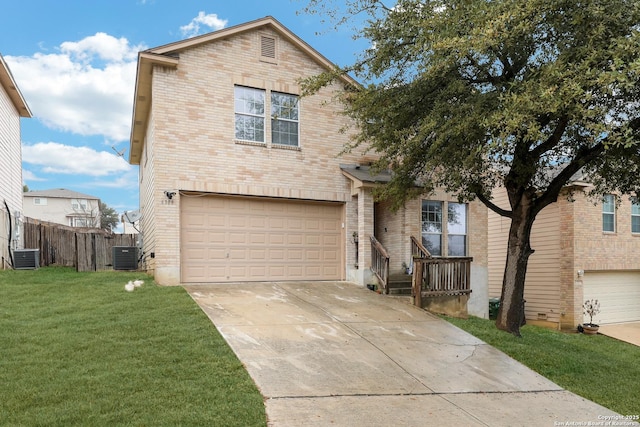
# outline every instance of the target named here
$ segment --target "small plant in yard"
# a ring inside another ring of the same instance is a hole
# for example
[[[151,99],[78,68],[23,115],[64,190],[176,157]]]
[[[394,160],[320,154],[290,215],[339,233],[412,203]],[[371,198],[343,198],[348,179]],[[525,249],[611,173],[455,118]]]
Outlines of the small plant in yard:
[[[593,317],[600,312],[600,304],[598,300],[590,299],[592,300],[586,300],[583,305],[583,314],[589,315],[590,319],[589,323],[582,326],[592,326],[594,327],[599,326],[593,323]]]

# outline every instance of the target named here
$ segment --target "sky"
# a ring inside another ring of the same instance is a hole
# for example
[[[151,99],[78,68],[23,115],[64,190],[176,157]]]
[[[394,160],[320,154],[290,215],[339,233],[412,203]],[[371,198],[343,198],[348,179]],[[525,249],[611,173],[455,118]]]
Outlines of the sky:
[[[351,64],[358,52],[364,50],[363,41],[353,41],[351,29],[343,27],[337,30],[321,15],[313,15],[303,12],[306,0],[27,0],[6,2],[2,5],[0,19],[0,53],[8,64],[22,94],[31,110],[33,117],[21,119],[21,130],[23,165],[23,180],[30,190],[67,189],[95,196],[119,213],[139,209],[138,168],[127,162],[138,51],[177,41],[271,15],[338,66]]]

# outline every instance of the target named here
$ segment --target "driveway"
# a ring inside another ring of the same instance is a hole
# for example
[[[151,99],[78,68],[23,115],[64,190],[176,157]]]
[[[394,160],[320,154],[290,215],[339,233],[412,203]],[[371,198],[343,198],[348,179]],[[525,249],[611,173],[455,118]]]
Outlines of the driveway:
[[[430,425],[505,426],[523,425],[553,426],[555,422],[596,422],[613,412],[564,390],[485,343],[444,321],[397,298],[379,295],[355,284],[341,282],[285,282],[281,283],[247,283],[184,286],[210,318],[243,363],[265,398],[266,411],[270,426],[426,426]]]
[[[599,329],[599,333],[640,347],[640,322],[629,322],[627,323],[600,325]]]

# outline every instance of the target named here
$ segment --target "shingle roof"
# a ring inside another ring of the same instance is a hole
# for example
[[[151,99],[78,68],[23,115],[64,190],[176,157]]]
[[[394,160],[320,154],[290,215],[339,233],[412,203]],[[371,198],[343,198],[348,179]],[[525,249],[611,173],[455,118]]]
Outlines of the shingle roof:
[[[57,198],[80,199],[90,199],[99,200],[99,198],[97,197],[74,191],[62,188],[58,189],[54,189],[35,191],[31,191],[23,193],[23,197],[40,197]]]

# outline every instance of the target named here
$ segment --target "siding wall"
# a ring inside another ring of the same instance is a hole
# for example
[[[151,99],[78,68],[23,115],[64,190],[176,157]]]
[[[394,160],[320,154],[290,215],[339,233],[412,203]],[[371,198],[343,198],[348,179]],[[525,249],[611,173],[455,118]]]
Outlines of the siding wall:
[[[4,202],[6,201],[13,217],[16,211],[22,212],[22,188],[21,146],[20,125],[20,118],[18,113],[3,86],[0,85],[0,199],[0,211],[4,211],[0,217],[0,269],[6,268],[7,264],[1,261],[9,258],[8,246],[10,238],[8,234],[8,219]],[[17,246],[21,246],[20,241]]]
[[[35,197],[29,196],[29,193],[24,193],[24,202],[23,207],[25,216],[43,221],[51,222],[67,226],[71,226],[69,218],[73,216],[78,217],[88,216],[97,220],[99,225],[99,219],[100,215],[99,208],[99,199],[87,199],[87,208],[86,212],[72,209],[72,199],[55,197]],[[34,205],[34,198],[47,199],[47,205]]]
[[[559,207],[556,203],[547,207],[539,213],[532,229],[531,246],[536,252],[530,257],[525,285],[526,315],[527,319],[558,324],[561,318],[560,297],[560,267],[561,263]],[[501,297],[503,276],[506,258],[506,251],[510,220],[489,211],[488,215],[489,289],[489,297]],[[494,191],[494,202],[500,207],[509,208],[506,192],[501,188]]]

